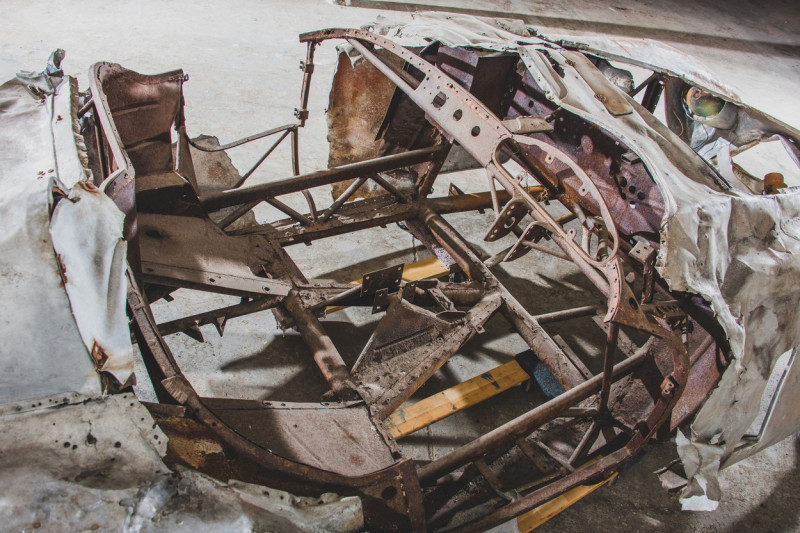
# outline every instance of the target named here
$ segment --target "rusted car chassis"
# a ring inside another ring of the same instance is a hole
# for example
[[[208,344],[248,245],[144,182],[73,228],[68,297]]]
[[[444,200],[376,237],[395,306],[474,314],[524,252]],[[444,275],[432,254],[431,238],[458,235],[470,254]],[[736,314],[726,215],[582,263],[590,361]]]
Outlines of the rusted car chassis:
[[[694,413],[718,379],[728,354],[723,335],[703,301],[668,291],[654,268],[664,203],[644,164],[617,138],[552,103],[534,73],[518,67],[519,57],[435,44],[414,52],[366,31],[333,29],[301,35],[308,48],[297,121],[218,148],[190,140],[183,120],[182,71],[147,77],[106,62],[93,66],[90,98],[80,111],[95,178],[126,215],[125,236],[129,243],[128,304],[132,330],[160,402],[148,406],[169,438],[168,459],[223,479],[236,478],[310,495],[332,492],[361,496],[369,530],[404,531],[448,530],[481,531],[513,518],[579,485],[599,481],[617,471],[653,437],[664,436]],[[564,388],[562,393],[435,460],[426,463],[406,458],[384,422],[496,315],[502,316]],[[183,374],[163,337],[214,323],[221,335],[228,320],[271,308],[282,327],[298,329],[331,389],[320,404],[202,398]],[[364,65],[395,85],[381,128],[380,152],[375,156],[300,175],[298,132],[305,124],[315,48],[329,39],[345,40],[365,61]],[[309,281],[283,248],[400,221],[455,274],[449,278],[401,282],[402,266],[365,273],[359,285]],[[584,306],[534,317],[490,270],[499,262],[516,260],[534,249],[575,264],[607,302],[604,310]],[[278,139],[233,188],[216,192],[200,190],[189,150],[222,150],[271,135]],[[321,324],[326,307],[368,306],[384,314],[356,363],[348,367]],[[605,335],[601,372],[592,373],[545,330],[546,324],[600,312]],[[241,296],[242,303],[157,325],[149,306],[179,287]],[[491,242],[514,233],[517,243],[497,256],[483,259],[442,215],[491,209],[496,217],[483,238]],[[429,197],[435,181],[456,148],[469,163],[487,170],[488,192]],[[637,104],[613,89],[587,57],[575,51],[562,50],[612,114]],[[242,184],[287,136],[292,145],[293,175],[250,187]],[[283,212],[288,218],[262,224],[243,224],[241,219],[262,201]],[[316,206],[308,190],[335,184],[342,193],[326,208]],[[302,214],[279,199],[292,193],[304,193],[309,211]],[[368,198],[351,200],[365,183],[377,191]],[[209,440],[221,444],[222,453],[207,452]],[[561,204],[568,214],[554,217],[550,207]],[[508,168],[523,168],[524,178]]]

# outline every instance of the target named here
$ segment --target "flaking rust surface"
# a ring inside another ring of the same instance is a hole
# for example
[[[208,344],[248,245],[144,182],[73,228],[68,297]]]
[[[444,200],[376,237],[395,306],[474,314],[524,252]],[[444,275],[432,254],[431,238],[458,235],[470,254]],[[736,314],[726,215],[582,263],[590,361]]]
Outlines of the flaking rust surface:
[[[348,55],[342,52],[338,57],[337,75],[335,76],[331,90],[327,115],[329,131],[328,138],[330,145],[328,166],[332,167],[377,157],[380,143],[376,137],[396,86],[367,61],[359,60],[354,63]],[[332,185],[332,195],[335,199],[353,182],[352,180]],[[370,197],[375,193],[374,182],[367,182],[356,196]],[[396,57],[387,57],[392,62],[397,63]],[[381,194],[382,189],[378,189],[376,193]]]

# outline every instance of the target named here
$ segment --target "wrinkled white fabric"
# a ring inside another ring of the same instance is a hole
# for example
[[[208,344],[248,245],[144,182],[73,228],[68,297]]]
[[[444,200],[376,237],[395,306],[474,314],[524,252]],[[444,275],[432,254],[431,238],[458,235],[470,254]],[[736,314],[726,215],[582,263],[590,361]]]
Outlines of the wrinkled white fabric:
[[[59,265],[50,234],[50,212],[54,187],[60,186],[53,142],[53,123],[62,110],[55,111],[52,96],[41,100],[32,96],[21,82],[13,80],[0,86],[0,195],[0,296],[0,359],[4,371],[0,375],[0,402],[67,392],[77,392],[92,396],[100,393],[100,381],[91,358],[81,340],[63,284]]]

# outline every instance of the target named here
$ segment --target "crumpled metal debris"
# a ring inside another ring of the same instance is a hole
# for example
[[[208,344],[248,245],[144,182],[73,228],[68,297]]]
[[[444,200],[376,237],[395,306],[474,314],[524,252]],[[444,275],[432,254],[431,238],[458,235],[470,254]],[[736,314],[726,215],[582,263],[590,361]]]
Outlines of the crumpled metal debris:
[[[145,407],[131,394],[111,395],[99,400],[75,394],[41,398],[27,402],[0,405],[0,445],[4,451],[0,459],[0,477],[5,485],[16,487],[0,494],[0,530],[19,531],[44,528],[74,531],[114,530],[132,533],[163,531],[211,532],[215,531],[354,532],[364,527],[360,498],[326,494],[318,498],[298,498],[289,493],[236,481],[220,482],[188,469],[171,470],[162,462],[167,446],[166,438]]]
[[[788,188],[773,196],[756,195],[744,190],[721,191],[713,185],[720,179],[687,145],[683,151],[662,140],[674,137],[665,125],[638,111],[617,117],[608,114],[581,77],[574,75],[551,87],[550,97],[561,106],[617,135],[638,152],[664,197],[665,206],[657,268],[672,290],[698,293],[711,304],[730,341],[735,359],[693,423],[691,441],[680,440],[678,450],[692,479],[683,496],[689,508],[714,508],[714,503],[697,504],[698,499],[718,500],[721,495],[715,476],[719,466],[731,458],[759,411],[759,402],[777,358],[800,344],[800,291],[800,190]],[[453,46],[467,46],[495,50],[517,49],[526,63],[535,59],[537,46],[546,42],[519,25],[467,16],[427,13],[415,16],[415,22],[402,27],[372,28],[404,45],[420,45],[431,39]],[[656,65],[660,70],[706,87],[735,101],[738,93],[719,84],[715,75],[703,64],[662,43],[640,39],[605,38],[597,36],[589,41],[589,50],[605,58],[620,59],[642,66]],[[800,416],[782,418],[784,435],[800,431]],[[706,178],[696,182],[683,177],[705,174]],[[558,61],[560,54],[551,50],[550,57]],[[527,64],[536,73],[536,64]],[[740,452],[735,459],[747,456]]]
[[[53,95],[64,77],[64,73],[60,66],[66,54],[63,49],[56,49],[50,56],[44,70],[38,73],[23,71],[17,72],[16,79],[25,84],[30,92],[35,96],[42,98],[46,95]]]

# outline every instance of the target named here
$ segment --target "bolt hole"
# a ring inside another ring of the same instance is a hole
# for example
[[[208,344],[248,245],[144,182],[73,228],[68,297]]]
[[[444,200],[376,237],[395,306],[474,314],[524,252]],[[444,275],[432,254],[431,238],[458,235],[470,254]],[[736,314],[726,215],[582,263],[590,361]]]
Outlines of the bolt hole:
[[[628,302],[633,309],[638,309],[638,304],[637,302],[633,297],[629,298],[629,302]]]
[[[397,489],[393,486],[387,486],[381,493],[381,497],[385,500],[390,500],[396,496],[397,494]]]
[[[463,112],[461,109],[457,109],[453,114],[453,119],[457,121],[458,121],[462,118],[463,114]]]
[[[480,127],[476,126],[472,128],[471,133],[472,136],[475,137],[479,136],[481,129],[480,131]]]
[[[641,191],[637,193],[637,198],[640,200],[644,200],[645,198],[645,194]]]

